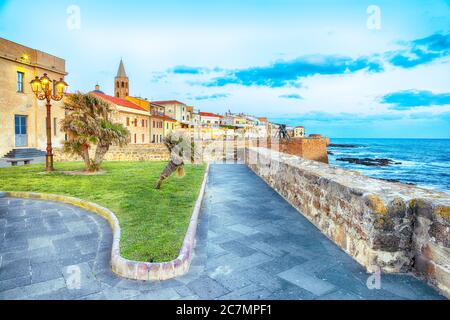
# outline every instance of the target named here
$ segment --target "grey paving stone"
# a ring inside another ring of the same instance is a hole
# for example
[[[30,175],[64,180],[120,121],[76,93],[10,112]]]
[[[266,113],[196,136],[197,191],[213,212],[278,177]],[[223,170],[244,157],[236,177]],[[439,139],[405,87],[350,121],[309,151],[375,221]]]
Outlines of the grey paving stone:
[[[28,259],[19,259],[21,260],[17,260],[7,263],[3,264],[0,270],[0,281],[7,280],[15,278],[19,278],[29,276],[30,274],[30,260]]]
[[[334,285],[320,278],[303,273],[301,267],[300,270],[297,266],[278,274],[279,277],[296,285],[318,296],[323,295],[336,289]]]
[[[131,298],[131,299],[136,300],[175,300],[180,298],[180,295],[172,288],[166,288],[168,289],[163,289],[161,290],[144,293],[140,295]]]
[[[23,277],[17,277],[6,280],[0,281],[0,293],[1,291],[5,291],[19,287],[26,286],[31,284],[31,276],[25,276]]]
[[[216,281],[206,276],[205,276],[193,281],[186,286],[190,289],[197,295],[202,299],[213,299],[224,295],[230,292]]]
[[[363,298],[362,297],[350,292],[344,291],[346,290],[341,289],[318,297],[317,300],[363,300]]]
[[[31,265],[31,277],[32,283],[37,283],[51,280],[61,278],[63,275],[61,266],[58,262],[55,261],[51,262],[46,262],[38,264]]]
[[[263,287],[260,286],[256,284],[251,284],[251,285],[244,287],[238,289],[231,292],[220,297],[218,298],[221,300],[258,300],[265,299],[271,295],[271,292],[270,292]]]
[[[313,293],[298,286],[294,285],[290,283],[284,283],[284,284],[281,289],[278,290],[269,295],[267,299],[272,300],[313,300],[317,298]]]
[[[247,167],[239,165],[212,165],[200,218],[196,250],[190,270],[187,274],[174,280],[148,282],[120,279],[111,270],[110,261],[112,238],[111,228],[105,220],[84,210],[63,204],[42,201],[0,198],[0,277],[9,278],[0,281],[0,299],[82,300],[131,299],[346,299],[445,299],[424,283],[408,275],[398,276],[382,275],[381,290],[370,290],[364,285],[368,276],[362,267],[330,241],[261,179],[252,173]],[[81,275],[81,289],[68,288],[71,273],[62,273],[65,277],[57,277],[56,264],[66,268],[73,265],[79,266]],[[7,267],[12,261],[29,260],[28,269],[21,264],[17,268]],[[32,283],[33,268],[35,277],[41,275],[41,282]]]
[[[223,248],[223,249],[236,255],[240,257],[246,257],[251,255],[257,252],[257,251],[253,249],[248,247],[240,242],[234,240],[232,241],[226,242],[219,245]]]
[[[294,267],[302,264],[306,262],[307,260],[306,259],[302,257],[294,256],[287,254],[289,255],[280,256],[268,262],[261,264],[258,268],[263,270],[271,274],[275,275],[282,272],[290,269]]]
[[[173,288],[181,298],[188,297],[193,295],[193,292],[187,287],[183,285],[181,286],[175,287]]]

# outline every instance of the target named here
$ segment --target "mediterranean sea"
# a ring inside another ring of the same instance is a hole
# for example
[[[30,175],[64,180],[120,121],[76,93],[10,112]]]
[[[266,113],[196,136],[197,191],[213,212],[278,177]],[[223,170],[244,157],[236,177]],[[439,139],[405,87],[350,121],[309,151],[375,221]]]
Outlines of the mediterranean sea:
[[[329,155],[330,165],[337,166],[348,169],[356,170],[367,176],[384,179],[395,180],[405,183],[410,183],[422,187],[450,193],[450,139],[350,139],[338,138],[330,140],[332,144],[353,145],[354,147],[337,146],[327,148],[333,154]],[[387,166],[368,166],[340,161],[337,161],[338,158],[353,158],[390,159],[394,162]]]

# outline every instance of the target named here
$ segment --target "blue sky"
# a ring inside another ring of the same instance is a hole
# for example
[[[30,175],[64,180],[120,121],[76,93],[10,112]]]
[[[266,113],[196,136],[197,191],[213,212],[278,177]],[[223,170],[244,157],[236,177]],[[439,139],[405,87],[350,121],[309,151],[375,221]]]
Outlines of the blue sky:
[[[228,110],[269,117],[275,122],[306,126],[307,133],[320,133],[333,137],[357,137],[450,138],[450,0],[370,1],[359,0],[339,1],[263,0],[187,1],[39,1],[39,13],[33,1],[0,1],[0,36],[25,45],[65,58],[71,90],[90,91],[98,81],[105,93],[113,94],[113,78],[122,57],[130,80],[131,94],[155,100],[178,99],[205,111],[222,113]],[[67,27],[68,9],[72,4],[80,7],[80,28],[72,29]],[[373,11],[367,9],[374,4],[380,11],[379,28],[368,28],[368,21],[374,21]]]

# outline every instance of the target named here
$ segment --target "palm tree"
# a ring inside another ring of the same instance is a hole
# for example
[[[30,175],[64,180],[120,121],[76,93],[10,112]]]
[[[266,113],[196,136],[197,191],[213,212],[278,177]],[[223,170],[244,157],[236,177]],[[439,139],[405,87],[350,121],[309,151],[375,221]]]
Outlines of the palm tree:
[[[68,140],[64,142],[64,151],[81,157],[85,163],[85,170],[91,172],[99,171],[104,157],[111,145],[115,144],[122,146],[128,143],[130,132],[121,124],[112,121],[113,110],[110,104],[95,95],[78,93],[67,96],[65,100],[65,107],[66,115],[62,123],[61,131],[65,132]],[[91,158],[88,151],[96,144],[95,156]]]
[[[170,154],[170,159],[164,170],[163,170],[157,183],[155,187],[156,189],[160,189],[162,182],[172,175],[176,171],[178,177],[182,177],[185,173],[184,168],[184,162],[186,158],[191,162],[195,162],[196,153],[194,141],[188,137],[184,135],[171,132],[164,138],[164,143],[168,150]]]

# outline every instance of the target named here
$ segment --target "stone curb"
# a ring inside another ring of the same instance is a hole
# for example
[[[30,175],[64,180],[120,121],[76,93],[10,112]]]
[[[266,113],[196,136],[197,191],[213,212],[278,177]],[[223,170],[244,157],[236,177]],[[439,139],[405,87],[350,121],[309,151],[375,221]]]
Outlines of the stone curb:
[[[112,211],[99,205],[76,198],[67,196],[28,192],[0,192],[0,199],[2,196],[29,199],[44,200],[58,202],[76,206],[96,214],[102,217],[108,221],[113,231],[113,242],[111,256],[111,263],[113,272],[122,277],[127,279],[148,281],[155,280],[165,280],[181,276],[188,272],[193,255],[195,244],[198,220],[208,177],[210,167],[208,163],[204,176],[199,195],[196,201],[187,231],[178,257],[174,260],[167,262],[153,263],[127,260],[120,255],[120,245],[121,231],[118,219]]]

